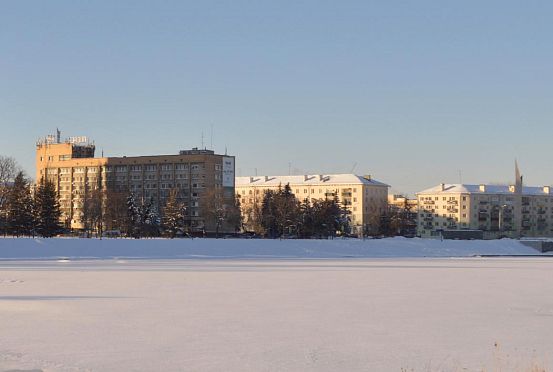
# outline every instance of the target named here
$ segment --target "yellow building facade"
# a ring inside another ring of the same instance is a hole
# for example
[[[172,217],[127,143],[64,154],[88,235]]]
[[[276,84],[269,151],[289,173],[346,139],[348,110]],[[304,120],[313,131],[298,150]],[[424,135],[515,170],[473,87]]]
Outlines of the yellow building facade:
[[[236,192],[242,207],[244,223],[248,230],[248,215],[244,213],[254,205],[260,205],[267,190],[276,190],[288,184],[296,197],[301,202],[306,200],[310,201],[338,197],[339,202],[348,208],[350,213],[352,229],[355,234],[369,233],[377,228],[382,214],[386,212],[387,205],[388,185],[375,180],[370,176],[360,176],[352,174],[332,174],[328,175],[275,176],[236,177]]]
[[[417,193],[419,206],[418,225],[418,234],[422,237],[439,237],[452,231],[468,232],[473,231],[481,231],[484,238],[492,238],[508,237],[512,238],[527,237],[553,237],[553,194],[550,186],[532,187],[522,186],[522,177],[518,177],[514,185],[491,185],[441,184],[435,187]]]
[[[82,228],[81,218],[83,210],[83,203],[86,193],[97,189],[110,190],[127,194],[133,193],[138,201],[149,200],[158,211],[163,207],[171,189],[178,189],[179,199],[185,204],[192,229],[201,229],[212,230],[212,226],[206,226],[200,205],[203,196],[208,192],[219,189],[223,193],[225,202],[232,203],[234,199],[235,160],[233,156],[219,155],[210,150],[195,149],[183,151],[175,155],[140,156],[128,157],[94,157],[95,147],[84,137],[76,137],[61,141],[59,132],[57,136],[49,136],[37,142],[36,149],[36,181],[47,179],[54,184],[59,196],[63,222],[68,228]]]

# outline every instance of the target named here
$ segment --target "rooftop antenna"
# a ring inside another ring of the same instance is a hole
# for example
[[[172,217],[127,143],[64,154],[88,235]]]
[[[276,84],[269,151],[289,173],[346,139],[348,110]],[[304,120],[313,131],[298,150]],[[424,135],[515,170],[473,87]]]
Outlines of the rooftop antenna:
[[[288,164],[288,174],[290,177],[291,173],[291,168],[292,164],[290,161]]]
[[[254,168],[255,170],[254,174],[255,172],[255,176],[258,176],[258,172],[257,168]]]
[[[460,170],[458,171],[459,175],[459,182],[460,184],[464,183],[462,181],[462,170]]]
[[[201,148],[204,149],[204,133],[202,130],[201,135]]]
[[[225,144],[225,156],[229,155],[228,154],[227,151],[227,147]]]
[[[357,162],[354,162],[354,163],[350,171],[351,174],[353,174],[357,166]]]
[[[211,124],[211,128],[210,143],[210,149],[213,150],[214,150],[213,145],[213,124]]]
[[[57,127],[56,130],[56,143],[59,143],[57,144],[61,143],[61,132]]]

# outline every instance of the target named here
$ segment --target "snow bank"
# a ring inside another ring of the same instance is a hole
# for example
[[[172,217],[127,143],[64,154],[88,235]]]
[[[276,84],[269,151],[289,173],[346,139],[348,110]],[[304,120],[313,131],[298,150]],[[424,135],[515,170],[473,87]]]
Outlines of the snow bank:
[[[407,258],[426,257],[466,257],[482,255],[541,255],[538,251],[522,244],[518,241],[509,239],[485,241],[441,241],[437,240],[396,238],[371,240],[344,239],[328,240],[258,240],[236,239],[143,239],[139,240],[129,239],[86,239],[58,238],[54,239],[0,238],[0,259],[24,259],[95,258],[100,259],[123,258],[153,258],[160,259],[183,258],[359,258],[384,258],[403,257]]]

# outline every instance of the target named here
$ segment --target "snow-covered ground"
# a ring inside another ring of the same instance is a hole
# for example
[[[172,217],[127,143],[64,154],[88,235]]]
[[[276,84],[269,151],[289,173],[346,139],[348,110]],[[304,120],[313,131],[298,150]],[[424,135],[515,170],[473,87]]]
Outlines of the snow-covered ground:
[[[236,239],[143,239],[139,240],[129,239],[24,239],[0,238],[0,259],[42,259],[75,258],[156,258],[160,259],[179,258],[336,258],[358,257],[373,258],[398,257],[468,257],[480,255],[538,255],[539,251],[526,246],[515,240],[471,241],[446,241],[423,239],[411,239],[401,238],[366,240],[351,239],[319,240],[258,240]]]
[[[553,330],[553,259],[513,240],[489,241],[447,241],[412,239],[352,240],[267,240],[209,239],[177,240],[15,239],[0,239],[0,370],[85,371],[402,371],[526,371],[533,367],[552,368]],[[481,258],[482,255],[536,255],[532,257]]]
[[[55,371],[402,371],[528,371],[534,366],[552,369],[553,284],[553,259],[549,257],[528,258],[311,259],[216,260],[150,260],[0,261],[0,371],[13,369]]]

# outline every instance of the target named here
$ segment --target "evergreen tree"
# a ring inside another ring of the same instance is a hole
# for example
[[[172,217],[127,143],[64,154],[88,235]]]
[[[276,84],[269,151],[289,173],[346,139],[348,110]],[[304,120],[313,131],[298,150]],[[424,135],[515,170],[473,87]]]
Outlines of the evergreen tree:
[[[17,236],[26,235],[30,235],[32,229],[34,224],[33,207],[33,201],[31,195],[29,183],[25,178],[23,173],[19,172],[16,177],[8,195],[8,225],[11,233]]]
[[[178,232],[184,229],[185,210],[184,204],[178,202],[178,189],[173,188],[170,192],[165,207],[163,211],[162,223],[162,227],[164,231],[164,235],[172,239],[176,236]]]
[[[138,226],[139,232],[139,236],[154,237],[159,235],[159,231],[160,221],[159,215],[153,204],[153,199],[151,199],[146,203],[141,205],[138,209],[139,224]]]
[[[227,225],[231,228],[236,232],[241,231],[243,223],[241,208],[241,204],[240,199],[235,196],[233,204],[227,208],[227,214],[226,219]]]
[[[276,210],[275,206],[276,192],[272,190],[266,190],[262,203],[261,210],[261,224],[265,232],[265,236],[272,238],[277,237],[278,230],[276,220]]]
[[[265,193],[262,205],[262,224],[266,232],[266,235],[273,238],[292,234],[293,232],[297,232],[300,223],[299,214],[299,204],[288,183],[284,188],[280,187],[277,192],[269,190]]]
[[[140,213],[139,209],[136,205],[134,193],[131,192],[127,198],[127,219],[125,228],[127,236],[130,236],[136,238],[140,238]]]
[[[61,215],[58,197],[55,187],[52,182],[43,180],[39,185],[35,197],[35,212],[36,230],[39,235],[43,237],[53,237],[61,231],[60,220]]]
[[[338,211],[338,222],[337,231],[340,231],[341,235],[347,235],[351,233],[351,212],[347,207],[346,205],[338,205],[339,210]]]
[[[312,203],[306,198],[299,206],[299,224],[300,228],[299,235],[303,238],[310,238],[315,236],[315,215],[314,217],[315,206],[318,201],[316,200]]]

